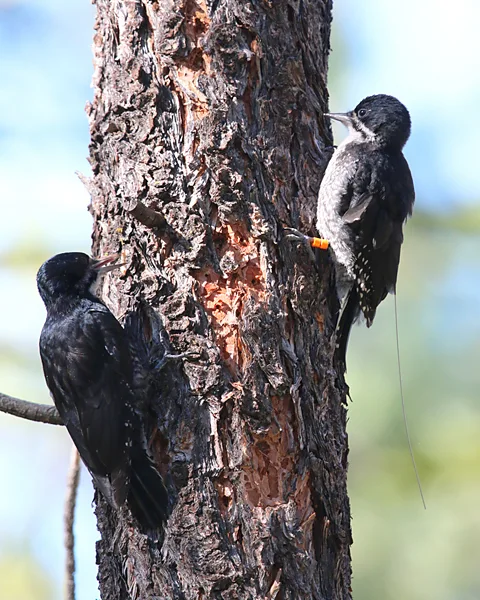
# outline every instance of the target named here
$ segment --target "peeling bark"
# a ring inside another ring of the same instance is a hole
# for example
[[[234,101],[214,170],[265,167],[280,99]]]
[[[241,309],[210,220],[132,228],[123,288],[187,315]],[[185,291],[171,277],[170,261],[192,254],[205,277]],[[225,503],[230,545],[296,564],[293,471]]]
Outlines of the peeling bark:
[[[318,188],[332,141],[321,117],[327,106],[326,78],[331,14],[331,0],[98,0],[94,44],[94,101],[88,108],[91,130],[90,159],[94,176],[89,183],[94,220],[93,249],[96,255],[121,250],[126,265],[122,274],[109,275],[103,286],[104,298],[119,319],[143,301],[161,315],[173,352],[196,351],[200,357],[160,372],[144,415],[151,430],[152,449],[172,496],[172,512],[163,536],[157,542],[136,530],[126,508],[115,515],[97,494],[96,511],[101,537],[97,550],[101,599],[153,598],[204,599],[350,599],[350,512],[346,487],[347,451],[345,390],[332,365],[331,337],[337,308],[328,258],[319,255],[319,265],[312,264],[305,250],[283,240],[282,224],[312,231]]]

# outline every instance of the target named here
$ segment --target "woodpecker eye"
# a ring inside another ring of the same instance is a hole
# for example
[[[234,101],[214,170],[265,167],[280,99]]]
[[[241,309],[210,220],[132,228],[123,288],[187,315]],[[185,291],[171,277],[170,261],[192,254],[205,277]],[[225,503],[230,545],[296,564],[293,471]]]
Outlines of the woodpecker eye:
[[[366,116],[367,112],[367,110],[363,108],[358,111],[358,117],[360,117],[361,118]]]

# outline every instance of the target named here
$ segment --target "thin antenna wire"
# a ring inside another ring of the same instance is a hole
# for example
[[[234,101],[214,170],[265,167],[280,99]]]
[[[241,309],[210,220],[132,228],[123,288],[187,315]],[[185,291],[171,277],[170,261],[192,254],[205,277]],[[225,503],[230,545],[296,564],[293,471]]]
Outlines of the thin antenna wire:
[[[414,470],[417,483],[424,509],[426,510],[426,504],[418,471],[411,442],[411,441],[406,413],[405,403],[403,389],[403,385],[400,356],[399,335],[398,321],[397,298],[396,293],[394,293],[394,304],[395,320],[396,340],[397,358],[399,381],[399,385],[401,400],[403,418],[405,431],[407,439],[409,451]]]

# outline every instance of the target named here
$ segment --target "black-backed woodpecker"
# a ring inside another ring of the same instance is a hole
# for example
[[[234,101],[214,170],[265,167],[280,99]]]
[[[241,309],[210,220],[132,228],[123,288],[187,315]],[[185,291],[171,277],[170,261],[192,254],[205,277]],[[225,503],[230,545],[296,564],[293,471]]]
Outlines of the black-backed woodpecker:
[[[132,512],[143,528],[159,529],[167,517],[168,497],[163,481],[148,454],[136,404],[131,343],[122,327],[110,311],[91,291],[99,274],[121,266],[111,263],[118,259],[116,255],[100,260],[95,260],[82,253],[62,253],[44,262],[37,274],[38,290],[47,310],[47,316],[40,338],[40,353],[46,382],[55,404],[80,455],[99,489],[112,507],[119,508],[126,500]]]
[[[372,324],[378,306],[389,292],[395,293],[401,246],[403,241],[403,224],[412,213],[415,195],[411,172],[402,150],[410,135],[411,121],[406,107],[393,96],[381,94],[366,97],[349,113],[326,113],[325,117],[342,122],[348,128],[348,135],[336,149],[326,169],[319,191],[317,211],[317,229],[322,239],[307,238],[312,246],[324,248],[330,246],[335,262],[337,293],[342,307],[336,330],[337,357],[345,367],[347,345],[351,326],[362,313],[368,327]]]

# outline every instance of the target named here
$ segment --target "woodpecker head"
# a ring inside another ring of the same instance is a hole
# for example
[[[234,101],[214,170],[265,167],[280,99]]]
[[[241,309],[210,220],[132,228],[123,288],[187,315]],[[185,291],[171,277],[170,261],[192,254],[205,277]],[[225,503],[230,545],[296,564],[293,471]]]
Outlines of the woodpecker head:
[[[359,141],[374,142],[381,146],[401,150],[410,136],[411,122],[409,113],[405,106],[394,97],[382,94],[367,97],[358,104],[353,111],[346,113],[326,113],[326,117],[339,121],[347,127],[351,137]]]
[[[118,259],[118,254],[108,256],[100,260],[96,260],[83,253],[77,252],[57,254],[45,262],[40,268],[37,274],[37,285],[39,293],[47,308],[54,303],[57,298],[66,296],[73,297],[85,296],[96,281],[99,274],[107,272],[122,266],[121,264],[110,264]]]

